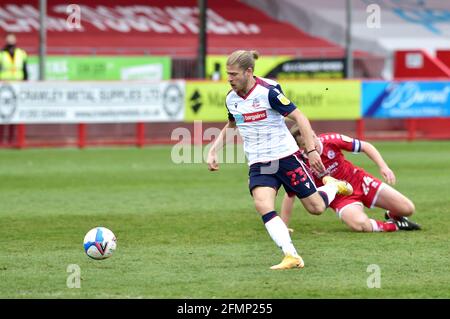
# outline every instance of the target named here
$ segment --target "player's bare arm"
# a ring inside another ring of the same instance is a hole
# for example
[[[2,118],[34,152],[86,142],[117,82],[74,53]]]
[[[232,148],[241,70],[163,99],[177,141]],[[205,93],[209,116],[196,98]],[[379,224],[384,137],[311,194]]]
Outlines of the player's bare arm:
[[[208,153],[207,161],[208,169],[211,171],[216,171],[220,168],[219,167],[217,159],[217,151],[221,150],[226,143],[227,137],[227,130],[230,129],[235,129],[236,127],[236,122],[234,121],[228,121],[228,122],[221,131],[219,135],[215,140],[212,145]]]
[[[379,168],[381,174],[385,181],[389,184],[394,185],[396,181],[395,175],[384,160],[382,156],[376,148],[370,143],[363,141],[361,141],[361,149]]]
[[[321,160],[320,155],[315,149],[315,144],[313,135],[313,131],[309,121],[306,117],[300,110],[296,109],[290,113],[287,117],[292,120],[294,120],[297,124],[302,137],[304,137],[305,145],[305,151],[308,157],[311,169],[312,169],[317,173],[322,173],[326,170]]]

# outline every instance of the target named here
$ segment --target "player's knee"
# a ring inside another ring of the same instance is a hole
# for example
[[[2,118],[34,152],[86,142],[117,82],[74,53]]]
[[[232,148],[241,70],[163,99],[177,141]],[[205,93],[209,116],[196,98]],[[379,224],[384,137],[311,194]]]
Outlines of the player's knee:
[[[367,218],[362,218],[360,219],[354,220],[353,222],[348,225],[352,231],[359,232],[370,232],[372,231],[372,227],[369,219]]]
[[[410,200],[409,199],[405,199],[404,203],[402,204],[403,208],[402,211],[404,216],[411,216],[415,211],[415,207],[414,203]]]
[[[323,213],[325,211],[326,207],[324,203],[313,203],[311,204],[310,204],[305,207],[307,211],[311,214],[315,215],[319,215]]]
[[[357,224],[353,224],[349,225],[349,227],[352,231],[357,232],[363,232],[363,227],[362,229],[361,225]]]
[[[273,210],[273,206],[266,200],[262,199],[255,199],[254,201],[255,207],[258,212],[262,214]]]
[[[410,216],[415,213],[415,206],[413,202],[409,199],[405,197],[403,197],[403,198],[396,201],[392,206],[388,208],[394,215],[405,216],[405,217]]]

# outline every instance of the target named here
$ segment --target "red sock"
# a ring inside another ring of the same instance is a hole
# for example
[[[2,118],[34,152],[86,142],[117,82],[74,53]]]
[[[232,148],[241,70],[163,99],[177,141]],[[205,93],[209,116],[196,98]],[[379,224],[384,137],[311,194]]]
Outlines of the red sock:
[[[371,222],[373,230],[371,231],[376,232],[393,232],[398,230],[398,229],[395,223],[389,222],[385,222],[377,220],[371,219]]]
[[[401,216],[398,216],[389,211],[387,211],[387,213],[389,217],[389,218],[393,219],[397,221],[401,220]]]

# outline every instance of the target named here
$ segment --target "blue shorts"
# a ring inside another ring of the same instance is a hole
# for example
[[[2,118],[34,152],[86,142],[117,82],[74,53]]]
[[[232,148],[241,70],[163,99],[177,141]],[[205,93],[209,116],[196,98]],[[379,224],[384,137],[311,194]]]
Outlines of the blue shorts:
[[[304,198],[309,196],[316,192],[316,187],[311,177],[308,169],[298,155],[296,153],[276,161],[252,164],[249,169],[249,188],[251,195],[253,188],[260,186],[266,186],[274,188],[278,190],[282,184],[287,193],[294,193],[299,198]]]

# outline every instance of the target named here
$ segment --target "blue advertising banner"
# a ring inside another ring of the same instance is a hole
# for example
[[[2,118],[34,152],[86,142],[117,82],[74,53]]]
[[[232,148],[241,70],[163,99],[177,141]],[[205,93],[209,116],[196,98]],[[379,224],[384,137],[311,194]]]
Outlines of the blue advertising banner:
[[[417,117],[445,117],[450,116],[450,81],[446,82],[432,82],[412,81],[398,82],[376,81],[362,82],[362,116],[369,118],[394,118]]]

